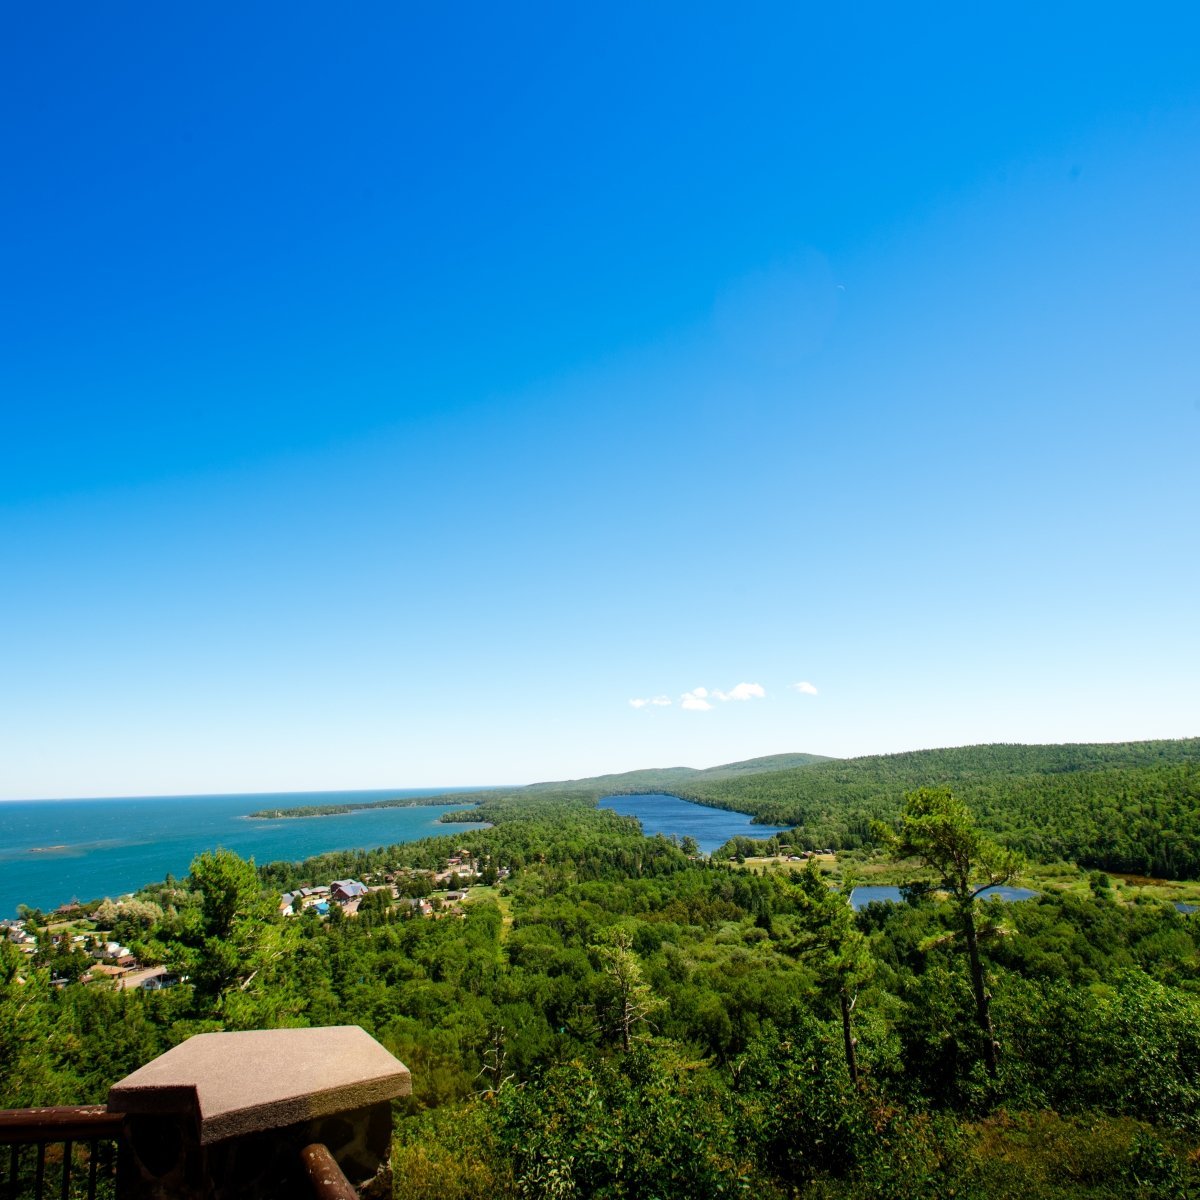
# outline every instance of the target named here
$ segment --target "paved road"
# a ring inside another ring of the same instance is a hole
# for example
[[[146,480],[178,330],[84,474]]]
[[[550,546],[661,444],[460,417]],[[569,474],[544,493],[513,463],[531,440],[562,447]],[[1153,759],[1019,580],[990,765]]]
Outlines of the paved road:
[[[167,968],[160,966],[135,969],[120,978],[119,984],[122,989],[138,989],[144,980],[150,977],[167,973]]]

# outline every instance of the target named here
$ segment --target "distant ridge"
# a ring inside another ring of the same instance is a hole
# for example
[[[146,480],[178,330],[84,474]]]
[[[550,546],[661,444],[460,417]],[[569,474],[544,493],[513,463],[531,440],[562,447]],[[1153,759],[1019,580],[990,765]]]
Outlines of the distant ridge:
[[[863,847],[874,840],[873,822],[894,819],[907,792],[923,786],[949,786],[970,805],[982,825],[1001,840],[1040,861],[1065,860],[1109,870],[1176,878],[1200,878],[1200,738],[1115,743],[989,744],[816,762],[805,767],[718,778],[680,780],[677,795],[713,806],[752,814],[758,823],[792,827],[801,842],[845,848]]]
[[[622,792],[654,786],[666,787],[725,780],[755,774],[802,768],[816,764],[840,761],[831,757],[807,753],[782,753],[703,768],[677,767],[640,769],[631,771],[563,781],[551,781],[535,783],[518,790],[526,792],[554,792],[558,794],[577,791],[591,793],[600,790]]]
[[[543,782],[512,788],[497,788],[453,794],[453,803],[480,804],[527,796],[552,795],[598,799],[604,795],[661,789],[673,793],[687,785],[703,785],[757,774],[838,761],[827,756],[802,753],[783,753],[700,769],[687,767],[655,768],[563,781]],[[368,809],[417,806],[447,803],[447,793],[430,793],[366,801],[263,809],[248,814],[255,819],[281,819],[340,814]]]
[[[807,848],[857,849],[875,841],[875,822],[895,820],[907,791],[926,786],[949,786],[970,805],[983,829],[1036,861],[1067,861],[1099,869],[1168,878],[1200,878],[1200,738],[1117,743],[986,744],[839,759],[806,753],[772,755],[700,769],[683,767],[657,768],[455,795],[463,807],[442,819],[500,823],[544,812],[554,805],[593,806],[606,795],[659,791],[710,806],[750,814],[756,823],[790,829],[776,840]],[[413,804],[445,803],[444,795],[355,804],[266,811],[255,816],[286,817]]]

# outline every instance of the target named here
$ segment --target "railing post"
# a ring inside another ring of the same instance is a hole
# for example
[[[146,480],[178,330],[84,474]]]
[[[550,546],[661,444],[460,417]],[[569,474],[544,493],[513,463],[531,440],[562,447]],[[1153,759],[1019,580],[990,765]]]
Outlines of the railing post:
[[[88,1198],[94,1200],[98,1175],[98,1159],[103,1153],[112,1165],[114,1147],[121,1148],[124,1138],[124,1118],[99,1105],[42,1107],[26,1109],[0,1109],[0,1146],[8,1145],[7,1192],[0,1191],[9,1200],[32,1195],[38,1200],[46,1200],[48,1186],[56,1189],[61,1200],[69,1200],[77,1143],[87,1144]],[[24,1168],[24,1147],[32,1148],[32,1169]],[[57,1155],[47,1155],[47,1146],[62,1147]],[[122,1159],[117,1157],[118,1170]]]
[[[358,1200],[357,1193],[326,1146],[318,1143],[306,1146],[301,1152],[301,1162],[307,1174],[315,1200]]]
[[[322,1142],[351,1183],[371,1178],[390,1151],[392,1100],[411,1091],[409,1070],[358,1026],[341,1027],[199,1034],[139,1069],[109,1090],[109,1110],[125,1113],[131,1163],[121,1190],[122,1200],[293,1200],[308,1192],[300,1156],[303,1147]]]

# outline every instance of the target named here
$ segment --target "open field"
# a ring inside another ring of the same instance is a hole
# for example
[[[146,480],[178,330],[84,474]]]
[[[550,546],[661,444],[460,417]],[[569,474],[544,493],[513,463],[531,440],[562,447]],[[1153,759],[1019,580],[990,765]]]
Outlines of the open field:
[[[730,864],[745,870],[775,873],[803,869],[808,861],[815,861],[831,883],[840,883],[847,872],[852,872],[858,883],[874,885],[899,885],[913,878],[919,867],[915,862],[896,862],[883,856],[863,857],[859,851],[840,855],[815,855],[812,859],[798,862],[781,855],[749,857],[742,863]],[[1200,905],[1200,881],[1171,880],[1109,873],[1113,898],[1120,903],[1142,903],[1154,901]],[[1012,881],[1015,886],[1087,896],[1092,893],[1091,877],[1095,874],[1066,863],[1030,864]]]
[[[506,939],[511,929],[513,921],[512,911],[513,903],[511,896],[502,892],[500,888],[496,886],[475,885],[470,888],[465,904],[470,904],[488,900],[495,901],[500,909],[502,918],[501,935],[501,943]]]

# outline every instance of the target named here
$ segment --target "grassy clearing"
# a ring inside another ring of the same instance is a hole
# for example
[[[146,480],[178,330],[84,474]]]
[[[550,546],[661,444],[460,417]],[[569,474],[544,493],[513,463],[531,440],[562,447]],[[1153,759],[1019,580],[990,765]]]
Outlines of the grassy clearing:
[[[488,900],[494,901],[500,909],[502,917],[502,922],[500,938],[502,943],[507,937],[513,922],[512,910],[513,906],[512,897],[502,892],[500,888],[493,886],[476,885],[470,888],[466,902],[468,904]]]
[[[882,855],[868,856],[859,851],[841,855],[816,855],[813,859],[832,884],[840,884],[847,873],[853,873],[858,883],[869,885],[897,886],[913,878],[918,868],[915,862],[896,862]],[[1120,903],[1144,903],[1154,901],[1200,905],[1200,881],[1165,880],[1139,876],[1110,874],[1113,896]],[[1067,863],[1031,864],[1012,882],[1016,885],[1042,891],[1054,891],[1086,897],[1092,894],[1092,872]],[[757,872],[786,872],[805,869],[806,861],[794,861],[785,856],[755,856],[733,866]]]

